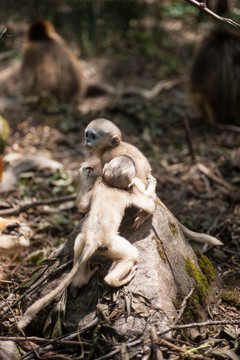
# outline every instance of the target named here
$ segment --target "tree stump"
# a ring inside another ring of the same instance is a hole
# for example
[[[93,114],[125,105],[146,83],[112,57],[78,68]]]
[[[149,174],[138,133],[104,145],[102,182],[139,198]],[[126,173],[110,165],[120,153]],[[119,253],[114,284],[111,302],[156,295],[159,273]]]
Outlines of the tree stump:
[[[114,336],[119,341],[136,338],[149,338],[152,330],[158,333],[163,332],[173,325],[184,297],[194,288],[190,303],[184,314],[186,321],[197,321],[206,319],[205,307],[210,294],[217,290],[214,270],[209,260],[203,254],[196,254],[181,232],[174,218],[162,208],[158,206],[153,217],[137,230],[130,230],[133,219],[134,209],[128,209],[120,228],[120,234],[136,246],[139,252],[138,269],[135,277],[128,285],[121,288],[111,288],[103,283],[103,278],[107,271],[108,266],[102,258],[93,258],[91,262],[97,262],[100,268],[98,272],[85,287],[78,290],[77,298],[72,296],[71,287],[61,296],[59,301],[42,310],[27,329],[28,333],[53,337],[79,329],[91,328],[92,323],[96,333],[96,326],[99,326],[107,332],[109,336]],[[32,286],[35,290],[29,293],[30,286],[27,291],[26,301],[21,305],[24,309],[52,289],[55,288],[72,266],[69,262],[73,257],[73,246],[76,235],[81,231],[81,221],[71,234],[65,245],[48,259],[51,266],[44,263],[35,276]]]

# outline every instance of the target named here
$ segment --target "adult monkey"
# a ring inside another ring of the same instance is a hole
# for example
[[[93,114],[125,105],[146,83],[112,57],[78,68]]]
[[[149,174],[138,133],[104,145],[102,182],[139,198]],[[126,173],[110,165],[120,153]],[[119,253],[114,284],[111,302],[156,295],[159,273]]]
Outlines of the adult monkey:
[[[75,100],[81,100],[84,95],[86,90],[86,86],[82,70],[77,59],[67,46],[61,36],[57,34],[52,24],[48,21],[41,19],[32,22],[27,32],[23,47],[22,61],[20,71],[20,89],[24,95],[40,95],[44,90],[52,94],[61,101],[67,102]]]
[[[206,121],[213,126],[219,123],[236,124],[240,125],[240,32],[232,29],[219,28],[213,30],[205,36],[197,47],[194,55],[190,71],[189,82],[189,91],[190,99],[195,107]]]
[[[147,159],[139,149],[133,145],[126,142],[122,141],[121,131],[114,123],[109,120],[103,118],[99,118],[90,122],[85,131],[85,144],[87,148],[91,153],[95,153],[99,158],[101,166],[102,167],[116,157],[123,155],[126,155],[132,158],[135,164],[136,170],[136,177],[141,179],[147,188],[148,179],[151,174],[151,167]],[[157,198],[157,203],[171,215],[177,223],[185,236],[191,240],[202,243],[207,243],[213,245],[222,245],[222,242],[212,236],[203,233],[199,233],[192,231],[179,222],[171,212],[161,200]],[[135,220],[135,228],[137,228],[150,216],[142,211],[141,210]],[[78,199],[77,204],[78,206]]]
[[[95,176],[93,173],[94,181],[91,175],[94,169],[90,166],[82,167],[79,172],[79,185],[82,190],[81,197],[78,204],[82,201],[85,207],[91,204],[89,213],[83,224],[81,231],[76,238],[74,246],[74,265],[72,269],[56,288],[48,294],[31,305],[20,320],[18,324],[19,329],[26,327],[29,323],[41,309],[45,307],[59,295],[72,282],[74,286],[81,287],[88,283],[91,278],[98,269],[90,269],[89,260],[93,254],[103,255],[108,257],[113,260],[113,264],[104,279],[107,284],[114,287],[119,287],[129,282],[135,275],[137,268],[135,264],[138,254],[137,249],[128,241],[118,234],[119,227],[127,207],[134,206],[143,209],[150,214],[154,213],[156,206],[156,196],[155,194],[156,182],[155,178],[150,175],[148,179],[148,186],[146,190],[144,184],[140,179],[136,177],[136,171],[134,163],[129,156],[119,156],[110,161],[104,168],[103,175],[98,177],[94,185]],[[113,186],[109,186],[104,180],[104,173],[108,174],[108,170],[114,174],[111,179]],[[120,173],[122,190],[114,187],[116,179],[119,184],[119,171]],[[93,189],[89,198],[89,189]]]

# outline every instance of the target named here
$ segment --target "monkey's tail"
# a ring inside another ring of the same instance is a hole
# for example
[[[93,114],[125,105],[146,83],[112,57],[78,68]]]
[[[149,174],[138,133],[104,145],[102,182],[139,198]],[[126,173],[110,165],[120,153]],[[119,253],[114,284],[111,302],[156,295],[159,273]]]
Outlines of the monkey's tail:
[[[216,238],[212,236],[207,234],[201,233],[196,232],[189,229],[182,224],[181,224],[179,220],[177,220],[173,214],[162,201],[158,198],[157,199],[157,203],[173,217],[177,222],[181,230],[186,237],[193,241],[201,243],[205,243],[213,245],[223,245],[223,243],[221,241]]]
[[[70,272],[59,285],[48,294],[43,297],[30,306],[24,314],[18,323],[18,329],[22,329],[26,327],[41,309],[45,307],[55,299],[57,295],[63,291],[63,290],[69,286],[73,278],[77,272],[79,266],[79,262],[77,262]]]
[[[19,330],[24,328],[28,325],[41,309],[45,307],[51,303],[56,297],[58,295],[69,286],[72,281],[74,277],[77,273],[79,269],[80,265],[92,256],[96,249],[94,248],[89,249],[91,248],[89,246],[85,246],[85,247],[82,254],[79,258],[77,262],[72,269],[63,280],[59,285],[48,294],[43,297],[30,306],[19,321],[17,326]]]
[[[223,245],[223,243],[221,241],[214,237],[210,235],[193,231],[187,228],[182,224],[178,221],[178,224],[184,235],[191,240],[201,243],[205,243],[213,245]]]

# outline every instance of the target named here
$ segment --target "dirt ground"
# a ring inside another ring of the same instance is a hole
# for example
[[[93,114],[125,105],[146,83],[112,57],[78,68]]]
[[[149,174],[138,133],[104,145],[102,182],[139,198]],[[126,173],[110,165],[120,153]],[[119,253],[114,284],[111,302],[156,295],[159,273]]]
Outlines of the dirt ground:
[[[223,241],[224,246],[220,248],[206,247],[202,249],[212,261],[218,274],[223,281],[227,291],[232,291],[233,297],[216,299],[213,313],[209,309],[209,316],[215,319],[240,319],[240,241],[240,193],[239,189],[240,177],[240,128],[232,128],[225,125],[211,127],[201,119],[190,103],[187,92],[187,81],[194,45],[213,24],[212,21],[193,27],[194,17],[187,21],[180,19],[162,20],[161,25],[164,31],[168,33],[168,39],[160,52],[161,56],[139,56],[134,49],[126,47],[122,57],[110,50],[98,55],[81,57],[80,61],[87,79],[101,81],[119,87],[132,85],[150,90],[158,81],[179,79],[179,83],[168,90],[164,90],[151,100],[134,97],[127,98],[107,96],[88,97],[80,105],[60,104],[50,97],[22,99],[19,95],[17,85],[17,72],[20,66],[22,35],[11,41],[12,49],[16,51],[16,55],[0,60],[0,114],[8,121],[11,131],[4,150],[4,158],[13,153],[45,155],[63,164],[63,169],[54,172],[47,170],[32,171],[21,174],[13,191],[0,195],[0,210],[6,209],[24,200],[51,198],[76,193],[76,175],[81,163],[87,160],[89,156],[83,145],[84,127],[95,117],[105,117],[115,122],[122,130],[124,139],[140,148],[149,159],[158,182],[157,191],[160,198],[183,224],[196,231],[210,233]],[[55,248],[64,241],[78,221],[78,214],[73,201],[61,205],[40,207],[23,212],[17,217],[22,221],[26,221],[32,229],[31,245],[18,253],[2,258],[1,266],[2,278],[0,283],[1,297],[5,297],[19,284],[26,279],[42,258],[46,257]],[[210,358],[236,359],[223,351],[235,348],[239,331],[236,326],[226,326],[213,329],[214,338],[222,339],[222,344],[217,350],[221,353]],[[11,30],[24,30],[26,26],[24,21],[12,27],[10,18],[8,23],[0,23],[0,30],[6,26],[10,26]],[[6,336],[12,333],[11,329],[15,319],[11,319],[2,333]],[[190,128],[190,136],[186,129],[186,120]],[[74,42],[69,44],[74,51],[76,46]]]

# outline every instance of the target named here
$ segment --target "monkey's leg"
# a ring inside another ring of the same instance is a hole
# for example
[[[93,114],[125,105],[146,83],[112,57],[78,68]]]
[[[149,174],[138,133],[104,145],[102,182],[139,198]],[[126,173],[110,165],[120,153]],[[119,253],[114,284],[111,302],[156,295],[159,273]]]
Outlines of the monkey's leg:
[[[136,214],[132,228],[136,230],[137,229],[153,214],[156,208],[156,179],[151,175],[149,175],[148,180],[148,186],[146,190],[142,193],[142,192],[137,190],[139,189],[137,183],[134,184],[138,187],[136,188],[135,187],[135,192],[132,199],[132,204],[140,209],[140,211]]]
[[[75,265],[79,258],[82,254],[84,246],[85,246],[86,239],[86,235],[87,234],[83,233],[78,234],[78,235],[75,240],[74,247],[74,265]]]
[[[124,238],[116,234],[111,240],[107,253],[104,254],[109,257],[115,261],[115,263],[107,275],[103,280],[109,285],[115,287],[119,287],[126,284],[132,280],[136,273],[137,267],[135,263],[137,259],[138,253],[137,249],[132,245]]]
[[[91,271],[90,267],[90,263],[89,259],[92,254],[93,254],[95,250],[95,246],[94,249],[89,256],[84,254],[87,254],[91,248],[91,246],[85,246],[86,244],[86,234],[82,233],[81,233],[76,237],[74,247],[74,266],[78,261],[81,255],[84,258],[78,268],[78,270],[72,281],[73,286],[79,288],[87,284],[91,278],[95,273],[98,269],[98,267],[93,268]]]
[[[77,208],[80,213],[84,214],[88,212],[90,208],[91,196],[92,193],[91,190],[83,196],[80,192],[77,194],[76,203]]]

